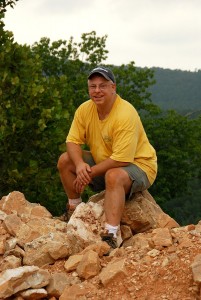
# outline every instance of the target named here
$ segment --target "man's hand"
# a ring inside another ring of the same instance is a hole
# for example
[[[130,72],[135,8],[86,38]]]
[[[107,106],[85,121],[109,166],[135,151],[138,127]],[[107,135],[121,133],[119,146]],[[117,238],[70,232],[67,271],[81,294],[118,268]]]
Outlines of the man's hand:
[[[91,174],[91,169],[89,165],[87,163],[83,162],[81,163],[80,164],[76,166],[76,170],[77,178],[79,182],[85,185],[89,184],[90,180],[91,182],[90,172]]]
[[[77,177],[73,183],[73,186],[76,192],[76,193],[80,194],[83,193],[84,189],[85,189],[86,185],[85,185],[78,180],[78,179]]]
[[[91,169],[89,165],[87,163],[83,162],[84,163],[80,163],[76,168],[76,171],[77,177],[73,183],[75,191],[78,193],[82,193],[84,190],[85,186],[89,184],[91,181],[90,172],[91,174]]]

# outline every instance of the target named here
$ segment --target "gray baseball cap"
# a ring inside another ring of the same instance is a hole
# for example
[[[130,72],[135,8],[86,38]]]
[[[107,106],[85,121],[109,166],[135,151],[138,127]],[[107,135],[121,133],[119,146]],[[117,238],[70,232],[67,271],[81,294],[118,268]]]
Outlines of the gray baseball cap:
[[[106,79],[113,82],[114,84],[115,82],[115,78],[113,73],[110,69],[103,67],[98,67],[94,68],[90,73],[89,72],[88,79],[90,79],[92,75],[97,73],[100,74]]]

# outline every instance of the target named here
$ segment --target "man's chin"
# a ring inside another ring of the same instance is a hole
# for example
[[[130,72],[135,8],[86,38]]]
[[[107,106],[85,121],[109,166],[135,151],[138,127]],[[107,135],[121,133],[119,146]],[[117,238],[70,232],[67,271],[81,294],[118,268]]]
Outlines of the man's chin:
[[[102,103],[104,100],[105,99],[101,97],[99,98],[95,98],[93,99],[95,103]]]

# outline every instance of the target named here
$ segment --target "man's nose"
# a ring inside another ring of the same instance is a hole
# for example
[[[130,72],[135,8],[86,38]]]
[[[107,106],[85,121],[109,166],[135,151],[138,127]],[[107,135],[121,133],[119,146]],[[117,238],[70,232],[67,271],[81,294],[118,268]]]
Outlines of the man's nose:
[[[101,87],[97,85],[96,87],[95,85],[95,91],[98,91],[96,90],[100,91],[101,89]]]

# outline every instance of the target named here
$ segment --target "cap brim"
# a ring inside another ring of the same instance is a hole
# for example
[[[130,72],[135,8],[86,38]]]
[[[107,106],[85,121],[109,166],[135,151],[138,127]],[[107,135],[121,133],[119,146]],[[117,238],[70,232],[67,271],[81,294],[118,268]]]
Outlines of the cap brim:
[[[95,71],[91,73],[90,73],[88,77],[89,80],[91,76],[95,74],[100,74],[106,79],[109,81],[112,81],[112,79],[103,72],[99,71]]]

